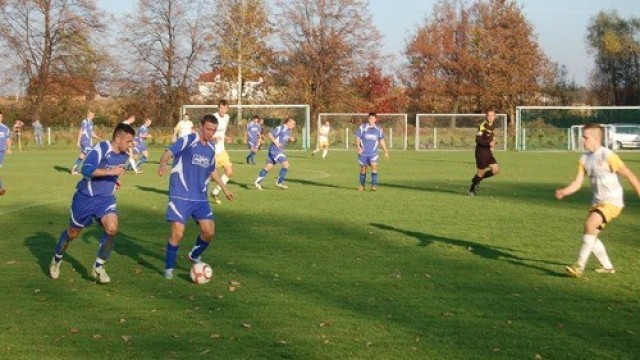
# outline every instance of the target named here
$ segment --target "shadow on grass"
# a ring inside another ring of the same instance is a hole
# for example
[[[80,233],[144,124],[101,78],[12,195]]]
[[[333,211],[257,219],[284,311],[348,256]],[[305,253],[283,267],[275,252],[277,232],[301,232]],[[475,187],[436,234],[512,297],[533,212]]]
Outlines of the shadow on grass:
[[[450,183],[438,185],[431,183],[426,183],[423,185],[406,184],[394,183],[380,182],[379,187],[399,188],[397,189],[415,190],[432,192],[437,193],[447,193],[451,194],[468,196],[464,186],[458,186],[454,183]]]
[[[65,173],[70,174],[72,169],[69,167],[65,167],[57,165],[56,165],[52,167],[54,168],[54,170]]]
[[[25,238],[24,243],[25,245],[37,260],[39,266],[45,276],[49,277],[49,266],[54,253],[55,247],[58,239],[47,233],[40,231],[31,236]],[[67,253],[64,257],[64,261],[68,263],[80,274],[83,279],[94,281],[93,277],[89,273],[88,268],[82,264],[72,256]],[[66,270],[65,268],[60,271]]]
[[[544,267],[528,264],[525,262],[537,262],[552,265],[565,265],[555,262],[525,258],[512,254],[516,250],[507,248],[492,246],[470,241],[449,238],[413,231],[400,229],[392,226],[376,223],[371,223],[372,226],[384,230],[397,232],[414,238],[421,242],[417,245],[425,247],[437,242],[447,244],[454,246],[460,247],[468,251],[485,259],[504,261],[517,266],[522,266],[534,269],[539,270],[552,276],[565,277],[564,272],[557,272]]]
[[[352,190],[356,189],[356,186],[350,187],[339,186],[337,185],[319,182],[315,181],[300,179],[287,179],[286,181],[288,182],[306,185],[321,187],[334,188]]]
[[[167,196],[169,195],[169,194],[168,190],[162,190],[157,188],[151,187],[146,186],[136,185],[136,189],[137,188],[142,191],[155,193],[160,194]]]

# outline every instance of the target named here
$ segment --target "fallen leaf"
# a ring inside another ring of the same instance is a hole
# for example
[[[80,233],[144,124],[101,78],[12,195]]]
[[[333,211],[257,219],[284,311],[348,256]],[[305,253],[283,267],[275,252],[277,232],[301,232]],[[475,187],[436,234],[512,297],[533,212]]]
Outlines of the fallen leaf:
[[[126,323],[126,319],[122,318],[120,318],[119,323],[122,324]]]
[[[237,287],[233,286],[229,286],[228,289],[229,292],[235,292],[237,289]]]
[[[281,340],[277,342],[279,343],[277,344],[286,345],[287,345],[287,342],[283,340]]]
[[[132,340],[132,336],[128,335],[125,335],[121,336],[122,340],[127,343],[131,341]]]
[[[247,329],[251,328],[251,324],[247,323],[242,323],[242,327],[247,328]]]
[[[100,334],[93,334],[92,337],[94,339],[98,339],[102,338],[102,335]]]
[[[492,351],[495,352],[500,352],[500,348],[493,348]]]
[[[217,339],[221,337],[220,334],[216,333],[214,333],[210,335],[211,339]]]
[[[78,328],[71,328],[70,331],[71,332],[69,333],[76,334],[80,332]]]
[[[449,312],[445,312],[441,314],[444,316],[453,316],[456,314]]]
[[[231,281],[230,280],[229,285],[236,287],[240,287],[241,285],[241,283],[236,281]]]
[[[199,355],[205,355],[210,352],[210,349],[207,349],[199,353]]]

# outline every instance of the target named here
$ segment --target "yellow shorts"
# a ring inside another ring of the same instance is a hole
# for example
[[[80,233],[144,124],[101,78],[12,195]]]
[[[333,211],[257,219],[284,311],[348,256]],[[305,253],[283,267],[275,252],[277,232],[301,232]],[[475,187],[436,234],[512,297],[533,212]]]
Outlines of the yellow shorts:
[[[329,143],[328,140],[320,140],[318,143],[318,147],[322,149],[327,148],[329,147]]]
[[[595,211],[601,214],[604,218],[604,222],[601,226],[603,229],[605,225],[620,215],[622,211],[622,207],[615,206],[607,203],[602,203],[592,206],[589,211],[590,213]]]
[[[221,168],[225,166],[231,166],[231,161],[228,152],[225,150],[221,152],[216,154],[215,157],[216,164],[216,168]]]

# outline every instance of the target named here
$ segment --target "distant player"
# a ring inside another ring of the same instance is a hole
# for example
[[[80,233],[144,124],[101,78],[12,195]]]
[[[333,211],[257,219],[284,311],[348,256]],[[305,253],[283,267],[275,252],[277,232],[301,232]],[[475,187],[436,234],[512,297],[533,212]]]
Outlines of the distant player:
[[[291,131],[296,127],[296,122],[292,117],[287,117],[282,124],[268,133],[268,136],[271,141],[265,167],[260,171],[259,175],[253,184],[258,190],[262,190],[262,182],[267,175],[269,170],[276,164],[283,164],[276,182],[276,187],[287,190],[288,186],[284,184],[289,167],[289,163],[285,154],[284,151],[287,142],[294,142],[295,138],[291,136]]]
[[[108,259],[114,246],[115,239],[118,229],[118,215],[116,209],[116,199],[114,195],[120,175],[122,175],[128,159],[128,149],[132,146],[135,133],[134,129],[126,124],[118,124],[113,133],[112,140],[98,143],[88,154],[82,166],[81,172],[84,177],[78,182],[71,205],[69,226],[60,235],[50,267],[50,275],[52,279],[58,279],[60,274],[60,267],[64,255],[71,241],[78,237],[82,230],[93,223],[94,219],[98,221],[104,232],[100,239],[100,245],[92,272],[97,282],[102,284],[110,282],[110,278],[107,274],[104,265]]]
[[[228,153],[225,148],[225,142],[227,141],[226,132],[230,118],[228,113],[229,105],[226,100],[223,99],[218,102],[218,112],[213,115],[218,119],[218,127],[213,139],[215,141],[216,163],[217,168],[223,168],[224,173],[221,177],[222,183],[227,184],[230,179],[233,175],[233,167]],[[219,193],[222,189],[218,184],[210,194],[213,198],[216,204],[221,204],[221,201],[219,197]]]
[[[495,127],[495,109],[488,109],[486,112],[486,120],[481,123],[476,134],[476,144],[475,155],[477,171],[476,175],[472,178],[472,182],[467,195],[476,196],[478,191],[480,182],[485,179],[487,179],[499,173],[499,167],[492,151],[495,146],[496,142],[494,139]]]
[[[590,182],[593,193],[593,197],[590,210],[585,221],[583,239],[576,263],[566,267],[567,274],[572,277],[582,277],[589,257],[592,251],[602,266],[595,271],[601,273],[615,273],[615,269],[609,258],[603,243],[598,237],[601,230],[609,223],[620,214],[624,206],[623,195],[623,190],[617,174],[624,176],[633,187],[638,195],[640,195],[640,183],[632,171],[627,168],[617,154],[602,145],[604,134],[603,128],[597,124],[586,124],[582,135],[584,147],[587,152],[580,157],[576,178],[568,186],[556,190],[555,195],[558,200],[577,192],[581,187],[586,175]]]
[[[79,174],[77,170],[83,161],[86,156],[91,150],[93,146],[92,142],[94,138],[100,140],[99,136],[94,133],[94,128],[93,119],[95,118],[95,114],[92,112],[88,112],[86,117],[81,123],[80,129],[78,134],[77,145],[80,149],[80,153],[73,167],[72,166],[71,174],[75,175]]]
[[[11,154],[11,130],[3,123],[4,119],[2,111],[0,113],[0,168],[2,168],[4,160],[6,154]],[[6,191],[3,186],[2,179],[0,176],[0,196],[4,195]]]
[[[318,145],[316,149],[311,153],[313,157],[318,151],[322,150],[322,158],[325,159],[328,153],[329,146],[329,142],[330,124],[327,120],[320,128],[318,131]]]
[[[136,164],[136,166],[140,172],[141,167],[147,160],[149,156],[147,145],[147,140],[153,136],[149,133],[149,128],[152,122],[148,117],[143,124],[139,128],[137,132],[136,136],[134,140],[135,146],[133,150],[134,154],[140,154],[140,158]]]
[[[133,147],[128,150],[129,156],[129,163],[128,170],[133,170],[136,174],[140,174],[141,173],[138,168],[136,164],[134,156]],[[124,120],[121,123],[129,125],[133,127],[134,124],[136,120],[136,116],[133,114],[129,114],[129,116]]]
[[[258,151],[259,146],[260,138],[262,134],[262,127],[260,123],[261,118],[257,115],[254,115],[251,122],[247,123],[246,138],[246,142],[248,147],[250,151],[246,158],[247,164],[255,164],[255,157]]]
[[[174,129],[173,137],[171,142],[176,142],[178,138],[186,136],[193,133],[194,124],[189,118],[189,114],[184,114],[182,119],[178,122]]]
[[[218,119],[210,113],[202,117],[200,131],[180,138],[162,154],[158,171],[160,177],[168,172],[168,162],[173,156],[173,165],[170,171],[169,188],[169,201],[166,214],[166,220],[171,223],[171,235],[167,244],[164,277],[171,280],[174,275],[174,269],[180,243],[184,236],[185,226],[190,217],[194,218],[200,229],[200,233],[196,240],[196,244],[188,255],[188,259],[193,263],[201,262],[201,256],[213,238],[215,233],[214,214],[208,201],[207,192],[208,183],[212,179],[219,184],[229,200],[233,200],[233,194],[229,192],[216,171],[215,156],[215,147],[211,142],[216,131]]]
[[[374,111],[368,114],[367,123],[360,126],[356,132],[356,145],[360,167],[360,182],[359,191],[365,191],[367,167],[371,166],[371,191],[376,191],[378,182],[378,146],[382,147],[386,159],[389,159],[389,153],[385,142],[382,128],[376,125],[377,119],[377,115]]]

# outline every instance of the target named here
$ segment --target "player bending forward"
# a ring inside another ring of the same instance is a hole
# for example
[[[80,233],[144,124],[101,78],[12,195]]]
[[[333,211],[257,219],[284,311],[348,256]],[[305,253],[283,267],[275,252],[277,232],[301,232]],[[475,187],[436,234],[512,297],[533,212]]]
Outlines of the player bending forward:
[[[586,124],[582,135],[584,147],[587,152],[579,159],[577,176],[568,186],[556,190],[555,197],[559,200],[574,193],[580,189],[586,174],[590,182],[593,193],[592,205],[585,221],[583,239],[576,263],[566,267],[567,274],[572,277],[582,277],[589,257],[592,251],[602,266],[595,271],[601,273],[615,273],[614,267],[610,260],[603,243],[598,237],[601,230],[610,222],[620,214],[624,206],[623,197],[623,190],[617,175],[625,176],[640,196],[640,183],[637,178],[624,164],[617,154],[601,145],[604,134],[603,128],[597,124]]]

